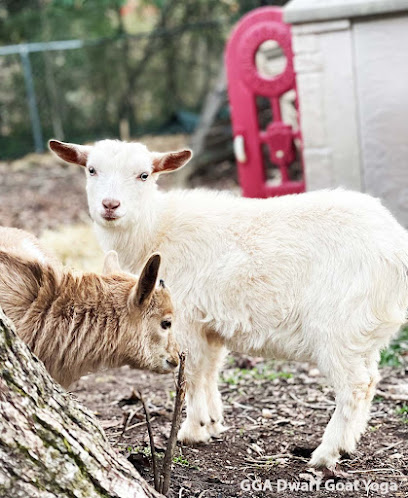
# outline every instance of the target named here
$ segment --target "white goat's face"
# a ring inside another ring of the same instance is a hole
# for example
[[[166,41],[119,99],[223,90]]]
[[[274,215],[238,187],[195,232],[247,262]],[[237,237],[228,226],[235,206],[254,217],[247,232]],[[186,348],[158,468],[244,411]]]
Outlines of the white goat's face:
[[[87,181],[87,193],[90,213],[93,220],[100,225],[109,227],[118,226],[125,226],[133,222],[137,217],[138,213],[151,196],[156,187],[156,181],[159,174],[176,170],[186,164],[193,154],[187,149],[178,152],[160,153],[151,152],[142,143],[129,143],[112,140],[105,140],[98,142],[93,146],[84,146],[51,140],[49,144],[51,150],[65,161],[82,165],[86,169]]]
[[[153,167],[151,154],[145,146],[139,143],[129,144],[108,140],[97,143],[90,151],[86,166],[88,202],[91,216],[95,222],[104,225],[121,224],[132,221],[133,216],[155,187],[156,180],[152,174]]]

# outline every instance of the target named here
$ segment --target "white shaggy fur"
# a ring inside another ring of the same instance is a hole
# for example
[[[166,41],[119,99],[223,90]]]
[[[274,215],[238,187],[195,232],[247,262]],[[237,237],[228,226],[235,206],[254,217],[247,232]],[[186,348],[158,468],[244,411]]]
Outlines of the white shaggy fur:
[[[96,168],[95,176],[87,175],[87,191],[90,210],[100,242],[105,250],[113,249],[118,252],[121,264],[131,272],[139,272],[139,264],[153,251],[160,251],[163,257],[161,274],[171,288],[180,322],[177,327],[180,346],[189,350],[188,369],[187,418],[180,431],[179,438],[189,442],[205,441],[222,431],[222,405],[217,386],[218,373],[227,349],[267,357],[315,362],[336,390],[336,409],[325,431],[321,445],[313,453],[311,465],[334,470],[341,452],[353,452],[367,422],[370,406],[379,377],[378,368],[379,353],[404,322],[408,301],[408,234],[379,201],[367,195],[343,190],[323,191],[263,200],[237,198],[225,193],[202,190],[161,192],[156,187],[157,173],[171,169],[177,154],[167,156],[151,153],[141,144],[105,140],[77,153],[81,161],[68,158],[61,147],[79,147],[55,142],[49,145],[64,159]],[[111,221],[104,220],[102,200],[106,198],[119,200],[118,219]],[[145,182],[139,178],[142,172],[150,174]]]

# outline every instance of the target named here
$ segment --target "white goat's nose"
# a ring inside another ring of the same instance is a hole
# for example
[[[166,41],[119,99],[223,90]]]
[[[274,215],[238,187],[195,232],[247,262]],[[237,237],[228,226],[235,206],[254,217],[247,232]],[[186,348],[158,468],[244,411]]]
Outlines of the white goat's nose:
[[[120,205],[120,201],[115,199],[107,198],[102,200],[102,203],[105,208],[106,209],[113,210],[117,209]]]

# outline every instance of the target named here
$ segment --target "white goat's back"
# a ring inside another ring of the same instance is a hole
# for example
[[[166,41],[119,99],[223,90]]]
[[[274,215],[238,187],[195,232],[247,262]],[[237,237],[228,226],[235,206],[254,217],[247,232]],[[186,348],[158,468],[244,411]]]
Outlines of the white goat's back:
[[[338,189],[264,200],[242,199],[226,194],[200,190],[171,192],[165,195],[162,212],[151,238],[141,241],[136,233],[149,233],[142,220],[126,232],[97,228],[102,245],[118,250],[122,264],[134,272],[138,271],[137,262],[144,257],[143,250],[160,250],[164,256],[162,271],[185,318],[204,321],[221,334],[232,349],[286,357],[310,356],[314,342],[322,339],[316,330],[336,324],[340,329],[346,322],[349,330],[343,330],[342,335],[359,334],[374,329],[379,321],[403,323],[408,302],[408,287],[406,283],[406,271],[408,264],[408,235],[379,201],[367,195]],[[297,337],[299,328],[310,330],[311,337]],[[147,208],[154,209],[153,201]]]

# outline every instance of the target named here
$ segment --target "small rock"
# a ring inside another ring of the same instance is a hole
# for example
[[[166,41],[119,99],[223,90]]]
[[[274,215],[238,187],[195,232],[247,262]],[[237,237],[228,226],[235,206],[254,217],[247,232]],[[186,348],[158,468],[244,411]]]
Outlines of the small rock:
[[[403,454],[399,453],[396,453],[392,455],[391,454],[389,458],[392,459],[399,459],[403,458]]]
[[[263,409],[262,410],[262,417],[267,419],[271,419],[273,418],[273,414],[272,410],[265,408]]]

